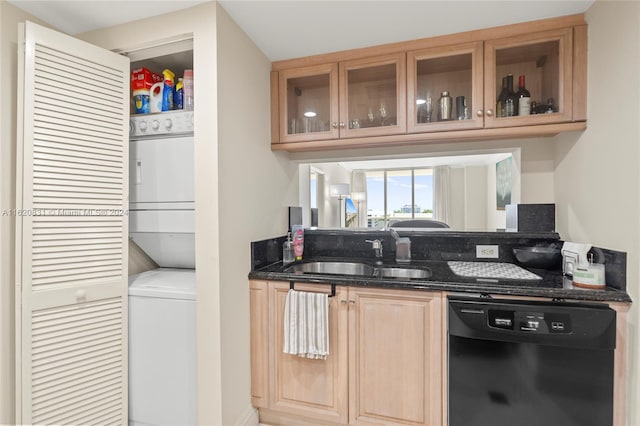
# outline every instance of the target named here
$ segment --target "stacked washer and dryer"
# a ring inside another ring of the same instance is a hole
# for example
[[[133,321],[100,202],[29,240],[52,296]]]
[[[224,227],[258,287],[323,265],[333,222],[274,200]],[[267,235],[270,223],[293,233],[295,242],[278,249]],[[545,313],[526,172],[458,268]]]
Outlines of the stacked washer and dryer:
[[[131,117],[130,128],[130,201],[129,226],[130,238],[161,267],[129,277],[129,424],[133,426],[150,425],[196,425],[195,250],[195,216],[193,111],[175,111]]]

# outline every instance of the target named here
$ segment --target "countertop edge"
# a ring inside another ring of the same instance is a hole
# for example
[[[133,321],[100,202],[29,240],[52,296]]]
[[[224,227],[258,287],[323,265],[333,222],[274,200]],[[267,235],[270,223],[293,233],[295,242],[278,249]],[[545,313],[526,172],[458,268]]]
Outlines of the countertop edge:
[[[309,274],[302,275],[279,272],[258,270],[250,272],[247,277],[251,280],[282,281],[289,282],[293,281],[316,284],[335,284],[347,286],[432,291],[443,291],[476,294],[488,294],[533,297],[545,297],[549,298],[601,302],[620,302],[633,303],[627,292],[613,289],[605,290],[572,289],[558,288],[547,288],[507,285],[492,285],[488,283],[476,283],[472,285],[468,283],[451,281],[444,282],[431,280],[427,281],[353,277],[349,276],[324,276]]]

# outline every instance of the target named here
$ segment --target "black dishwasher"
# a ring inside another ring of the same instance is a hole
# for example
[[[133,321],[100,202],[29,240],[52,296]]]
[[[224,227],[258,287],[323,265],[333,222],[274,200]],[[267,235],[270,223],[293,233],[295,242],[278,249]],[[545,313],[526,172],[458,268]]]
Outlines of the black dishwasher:
[[[613,378],[616,329],[616,313],[607,306],[599,304],[502,300],[450,296],[449,300],[448,319],[448,413],[450,426],[491,426],[495,425],[544,426],[605,426],[613,424]]]

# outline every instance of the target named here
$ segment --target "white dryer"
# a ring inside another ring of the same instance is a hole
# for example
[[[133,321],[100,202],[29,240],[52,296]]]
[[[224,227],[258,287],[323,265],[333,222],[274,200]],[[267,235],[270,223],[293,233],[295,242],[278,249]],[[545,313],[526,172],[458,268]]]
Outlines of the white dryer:
[[[195,270],[159,268],[129,277],[129,426],[156,425],[196,425],[196,355]]]

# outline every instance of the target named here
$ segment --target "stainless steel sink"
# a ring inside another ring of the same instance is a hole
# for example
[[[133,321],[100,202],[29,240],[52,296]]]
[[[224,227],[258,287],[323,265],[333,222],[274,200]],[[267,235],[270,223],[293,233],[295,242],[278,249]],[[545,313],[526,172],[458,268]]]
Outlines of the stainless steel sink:
[[[427,269],[401,268],[395,267],[387,267],[383,268],[379,268],[375,271],[380,278],[390,278],[413,279],[426,279],[431,277],[431,271]]]
[[[401,267],[375,267],[366,263],[356,262],[316,261],[307,263],[295,264],[286,268],[284,272],[290,273],[301,274],[307,273],[312,274],[346,275],[385,278],[412,279],[426,279],[432,276],[430,269],[405,268]]]
[[[365,263],[355,262],[338,262],[319,261],[315,262],[311,262],[293,265],[287,268],[284,272],[303,273],[327,274],[338,275],[374,276],[375,271],[374,267]]]

